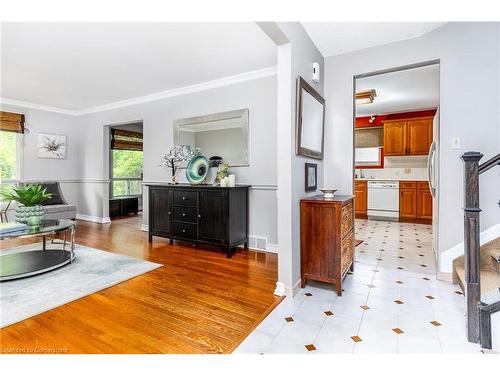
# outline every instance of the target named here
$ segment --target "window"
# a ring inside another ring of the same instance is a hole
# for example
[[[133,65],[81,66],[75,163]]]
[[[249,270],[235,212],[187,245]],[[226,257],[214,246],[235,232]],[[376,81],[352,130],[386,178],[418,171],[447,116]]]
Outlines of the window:
[[[111,197],[130,196],[135,196],[142,195],[142,182],[143,162],[142,139],[142,133],[112,128],[111,133]]]
[[[112,196],[115,197],[119,196],[142,195],[142,180],[143,158],[143,151],[112,149]]]

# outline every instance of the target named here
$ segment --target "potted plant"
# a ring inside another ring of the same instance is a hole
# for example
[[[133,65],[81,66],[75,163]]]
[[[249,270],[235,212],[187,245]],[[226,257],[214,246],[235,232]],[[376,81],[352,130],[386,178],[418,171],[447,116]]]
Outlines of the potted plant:
[[[2,192],[0,193],[4,199],[11,200],[18,202],[18,206],[16,209],[16,221],[23,223],[27,223],[28,225],[33,227],[40,226],[43,219],[44,211],[41,203],[52,197],[53,193],[47,193],[45,188],[40,185],[33,185],[30,184],[12,188],[10,192]]]

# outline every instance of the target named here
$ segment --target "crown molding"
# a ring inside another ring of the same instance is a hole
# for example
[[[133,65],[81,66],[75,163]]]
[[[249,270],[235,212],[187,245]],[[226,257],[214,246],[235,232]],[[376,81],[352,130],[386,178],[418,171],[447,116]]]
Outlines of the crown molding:
[[[78,116],[78,111],[49,106],[44,105],[40,104],[23,101],[1,97],[0,98],[0,105],[9,105],[40,110],[45,111],[58,113],[67,115]]]
[[[115,109],[158,100],[178,96],[204,91],[217,88],[253,80],[271,76],[277,75],[277,67],[271,67],[243,73],[197,84],[187,86],[129,99],[115,102],[99,106],[92,107],[77,111],[79,115],[83,115]]]
[[[156,93],[101,105],[78,110],[72,110],[54,107],[12,99],[0,97],[0,104],[10,105],[41,110],[75,116],[80,116],[134,105],[163,99],[178,96],[204,91],[258,79],[277,75],[277,66],[266,68],[243,73],[201,83],[164,91]]]

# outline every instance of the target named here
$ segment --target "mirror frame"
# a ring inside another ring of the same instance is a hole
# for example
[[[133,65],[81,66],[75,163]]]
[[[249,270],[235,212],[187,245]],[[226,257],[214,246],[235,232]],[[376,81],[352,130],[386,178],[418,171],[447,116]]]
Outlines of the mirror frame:
[[[323,160],[324,150],[324,135],[325,113],[325,100],[311,85],[300,76],[297,79],[296,109],[296,155],[304,156],[320,160]],[[302,90],[304,90],[316,99],[323,107],[321,143],[321,151],[313,150],[301,146],[302,118]]]
[[[236,118],[241,118],[243,121],[242,132],[242,136],[244,139],[242,151],[246,162],[240,163],[235,163],[228,161],[230,167],[245,167],[250,166],[249,141],[249,109],[245,107],[245,109],[223,112],[212,114],[193,117],[175,120],[173,122],[173,131],[174,145],[179,145],[180,131],[180,127],[183,125],[203,123],[207,123],[215,121],[226,120]],[[184,168],[186,167],[186,163],[182,163],[179,167]]]

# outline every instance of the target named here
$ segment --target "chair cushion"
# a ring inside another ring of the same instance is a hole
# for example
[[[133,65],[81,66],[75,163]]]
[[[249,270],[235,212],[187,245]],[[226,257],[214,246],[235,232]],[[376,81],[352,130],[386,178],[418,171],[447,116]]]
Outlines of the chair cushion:
[[[60,195],[58,183],[57,182],[55,183],[42,183],[40,184],[45,188],[47,193],[52,193],[53,195],[52,197],[42,203],[42,205],[46,206],[49,205],[61,205],[65,203],[62,199]]]

